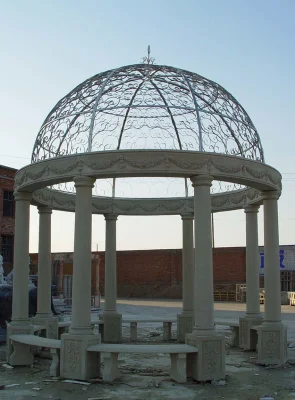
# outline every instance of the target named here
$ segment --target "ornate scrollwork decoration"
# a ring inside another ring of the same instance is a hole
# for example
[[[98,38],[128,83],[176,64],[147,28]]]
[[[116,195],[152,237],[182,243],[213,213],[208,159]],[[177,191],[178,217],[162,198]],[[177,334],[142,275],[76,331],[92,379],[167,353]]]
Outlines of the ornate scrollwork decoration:
[[[142,64],[126,66],[98,74],[80,84],[57,103],[45,120],[37,136],[32,155],[32,163],[39,161],[62,156],[97,151],[128,149],[132,150],[145,149],[196,151],[205,151],[242,157],[264,163],[263,151],[258,133],[247,113],[234,97],[218,84],[195,73],[167,66],[154,65],[149,46],[147,56]],[[131,160],[119,158],[120,168],[128,167]],[[172,161],[169,156],[163,163],[168,170]],[[225,167],[211,164],[209,159],[208,169]],[[102,168],[101,163],[94,163],[90,168]],[[30,178],[24,174],[19,180]],[[253,174],[249,168],[245,173]],[[267,175],[264,179],[272,179]]]

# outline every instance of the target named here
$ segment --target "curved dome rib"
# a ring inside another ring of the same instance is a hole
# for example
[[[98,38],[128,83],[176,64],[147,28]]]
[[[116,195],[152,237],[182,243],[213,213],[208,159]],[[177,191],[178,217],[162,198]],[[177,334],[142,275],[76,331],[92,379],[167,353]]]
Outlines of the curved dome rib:
[[[177,137],[179,145],[180,150],[182,150],[182,146],[178,131],[174,118],[169,106],[166,101],[165,98],[158,87],[153,81],[151,78],[151,82],[159,94],[167,108],[167,110],[171,118],[171,121],[175,130],[175,133]],[[185,185],[185,192],[186,198],[188,195],[188,187],[187,180],[186,178],[184,179]]]
[[[210,115],[212,115],[214,116],[215,114],[219,116],[221,116],[220,117],[228,129],[236,143],[240,151],[241,156],[244,157],[245,157],[244,152],[242,148],[233,131],[226,121],[224,116],[223,116],[219,113],[218,112],[212,105],[213,104],[209,104],[204,98],[199,95],[196,96],[198,96],[210,107],[213,109],[214,113]]]
[[[189,88],[191,94],[194,102],[196,114],[197,116],[197,120],[199,132],[199,151],[204,151],[203,146],[202,130],[201,123],[200,119],[199,110],[198,104],[195,96],[190,83],[189,80],[182,75]]]
[[[91,152],[92,142],[93,131],[94,125],[94,121],[96,116],[97,108],[98,104],[100,100],[104,89],[110,80],[113,75],[120,69],[115,69],[111,71],[102,85],[100,90],[97,96],[93,109],[92,114],[89,131],[88,144],[88,152]]]

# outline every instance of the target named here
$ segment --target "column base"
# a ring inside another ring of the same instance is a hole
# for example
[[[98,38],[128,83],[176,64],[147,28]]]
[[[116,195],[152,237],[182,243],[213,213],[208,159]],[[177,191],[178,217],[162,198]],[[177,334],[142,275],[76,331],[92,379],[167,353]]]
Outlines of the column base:
[[[17,360],[13,356],[13,347],[10,340],[9,339],[10,336],[16,334],[34,334],[34,330],[32,325],[28,323],[23,325],[16,325],[17,322],[12,322],[8,324],[7,325],[7,362],[12,365],[31,365],[33,361],[31,361],[32,359],[32,354],[26,353],[22,354]]]
[[[258,327],[258,343],[257,347],[258,353],[258,357],[257,364],[264,365],[284,365],[287,360],[287,327],[280,322],[263,322],[263,324]]]
[[[58,339],[58,318],[56,317],[50,316],[52,317],[41,318],[40,316],[36,315],[37,316],[31,319],[33,325],[44,325],[46,330],[46,337],[52,339]]]
[[[177,339],[179,343],[184,343],[185,341],[185,335],[188,334],[192,333],[193,328],[194,324],[194,313],[192,312],[185,312],[185,311],[180,314],[177,315]]]
[[[225,379],[225,341],[223,336],[219,335],[198,336],[193,333],[191,334],[186,334],[185,343],[198,348],[198,352],[195,356],[191,354],[188,360],[188,376],[191,376],[194,380],[199,381],[216,380]]]
[[[253,326],[258,326],[262,324],[263,320],[262,316],[260,317],[253,317],[255,318],[245,316],[245,317],[239,319],[239,347],[240,347],[245,350],[256,350],[258,340],[257,331],[251,330],[252,325]]]
[[[61,334],[61,349],[60,372],[61,377],[71,379],[85,380],[98,377],[100,376],[100,353],[94,352],[87,352],[87,348],[88,346],[100,343],[100,335],[83,335]]]
[[[104,342],[109,343],[120,343],[122,340],[122,315],[115,312],[115,313],[108,312],[104,312],[103,314],[104,330]]]

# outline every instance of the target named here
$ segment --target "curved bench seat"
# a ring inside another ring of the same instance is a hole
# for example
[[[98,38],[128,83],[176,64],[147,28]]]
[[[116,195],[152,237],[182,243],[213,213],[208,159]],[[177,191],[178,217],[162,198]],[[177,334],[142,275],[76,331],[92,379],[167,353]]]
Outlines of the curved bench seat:
[[[150,354],[169,353],[171,361],[170,378],[179,383],[183,383],[187,381],[187,376],[191,376],[191,371],[190,371],[193,361],[191,357],[187,357],[187,355],[196,356],[198,352],[198,348],[184,344],[179,344],[173,345],[169,344],[165,345],[159,344],[144,345],[128,344],[97,344],[86,347],[88,352],[98,352],[103,354],[104,361],[103,380],[111,382],[120,376],[120,372],[118,366],[118,353]]]
[[[42,347],[49,348],[52,358],[52,362],[50,368],[50,376],[59,376],[60,372],[60,355],[61,341],[59,340],[46,338],[33,335],[25,334],[16,334],[9,337],[14,350],[8,360],[9,364],[14,366],[19,365],[30,365],[34,363],[34,358],[33,347]]]

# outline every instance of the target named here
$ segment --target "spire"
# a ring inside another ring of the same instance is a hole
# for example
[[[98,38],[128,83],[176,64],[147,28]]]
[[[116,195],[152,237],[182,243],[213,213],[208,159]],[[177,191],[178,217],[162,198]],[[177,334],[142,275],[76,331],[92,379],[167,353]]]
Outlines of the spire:
[[[150,45],[148,45],[148,50],[147,48],[148,53],[147,57],[143,57],[142,59],[142,63],[151,64],[153,64],[155,60],[154,58],[150,56],[151,52]]]

